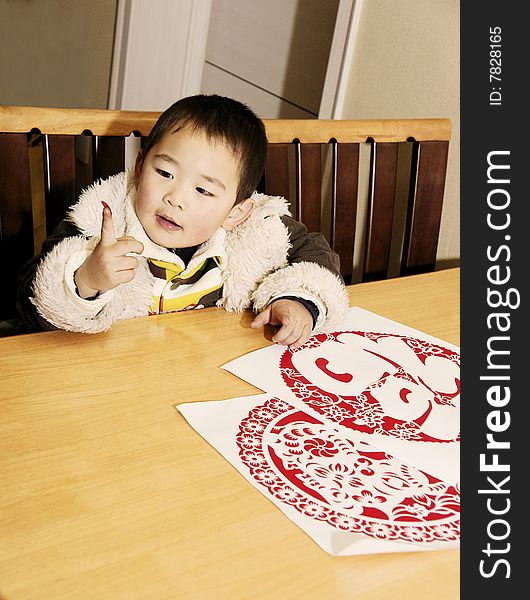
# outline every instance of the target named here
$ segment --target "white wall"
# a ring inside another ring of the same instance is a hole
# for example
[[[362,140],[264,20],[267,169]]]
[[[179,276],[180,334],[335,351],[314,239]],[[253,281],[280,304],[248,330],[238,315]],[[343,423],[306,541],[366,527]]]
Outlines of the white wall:
[[[443,266],[450,266],[457,263],[460,256],[460,85],[460,0],[355,0],[352,21],[341,84],[333,116],[337,118],[380,118],[447,117],[452,120],[453,131],[448,160],[448,170],[437,261]]]
[[[92,0],[88,2],[68,2],[64,0],[40,0],[36,1],[0,0],[0,104],[60,107],[107,108],[117,0]]]
[[[207,93],[218,93],[234,97],[250,105],[261,118],[316,118],[318,114],[336,16],[338,0],[220,0],[212,0],[212,12],[206,52],[206,61],[201,89]]]

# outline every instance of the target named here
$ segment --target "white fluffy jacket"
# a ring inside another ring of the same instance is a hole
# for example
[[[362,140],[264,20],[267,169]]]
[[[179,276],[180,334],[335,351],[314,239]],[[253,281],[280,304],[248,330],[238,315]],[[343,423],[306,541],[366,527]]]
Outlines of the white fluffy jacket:
[[[147,257],[176,263],[180,260],[174,253],[153,243],[146,235],[135,213],[135,191],[131,172],[124,172],[91,186],[85,190],[68,214],[68,218],[80,232],[79,236],[63,238],[39,263],[33,284],[33,302],[41,316],[56,327],[72,331],[95,333],[106,330],[117,320],[147,315],[153,299],[154,276],[150,273]],[[289,264],[290,232],[279,217],[290,214],[284,198],[255,194],[256,207],[248,219],[231,231],[219,230],[197,250],[196,255],[214,253],[223,257],[221,268],[223,286],[221,304],[227,311],[240,311],[250,307],[259,312],[277,297],[293,295],[310,300],[318,307],[320,315],[316,328],[342,315],[348,308],[347,294],[342,281],[335,273],[313,261],[299,261]],[[98,242],[101,228],[103,198],[111,207],[117,236],[133,236],[145,245],[134,280],[102,294],[94,300],[84,300],[77,295],[73,275]]]

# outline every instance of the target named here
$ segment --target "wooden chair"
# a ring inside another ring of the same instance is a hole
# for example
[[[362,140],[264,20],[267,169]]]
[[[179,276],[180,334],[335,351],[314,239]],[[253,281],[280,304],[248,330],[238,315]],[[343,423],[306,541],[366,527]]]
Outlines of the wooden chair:
[[[442,208],[451,125],[448,119],[330,120],[279,120],[265,120],[269,146],[266,169],[259,191],[288,198],[294,216],[307,225],[309,231],[323,231],[340,258],[342,274],[347,283],[385,278],[391,275],[392,252],[398,256],[398,276],[434,270]],[[3,291],[0,297],[0,320],[15,317],[14,294],[18,269],[40,249],[40,243],[60,221],[83,187],[126,168],[126,146],[136,139],[139,143],[148,134],[160,113],[150,112],[0,106],[0,259],[2,267]]]

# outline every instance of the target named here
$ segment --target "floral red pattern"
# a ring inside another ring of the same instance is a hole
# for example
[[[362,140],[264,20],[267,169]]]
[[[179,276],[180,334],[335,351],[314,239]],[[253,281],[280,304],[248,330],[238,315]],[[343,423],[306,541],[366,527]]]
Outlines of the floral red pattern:
[[[411,349],[419,361],[424,365],[427,358],[433,356],[443,358],[460,367],[460,357],[458,352],[418,339],[396,334],[358,331],[340,331],[340,332],[316,334],[303,346],[295,350],[287,349],[280,358],[280,369],[283,380],[295,396],[299,398],[307,405],[327,419],[350,429],[372,434],[377,433],[388,435],[411,441],[428,442],[456,442],[460,439],[459,435],[452,439],[440,439],[427,434],[421,430],[421,419],[407,421],[396,419],[385,413],[372,391],[384,385],[389,374],[374,382],[361,393],[354,396],[343,396],[326,391],[308,380],[296,367],[292,359],[296,353],[309,348],[316,348],[326,341],[340,342],[339,337],[345,334],[354,334],[375,342],[385,338],[399,340]],[[450,393],[432,389],[432,403],[453,406],[455,399],[460,394],[460,379],[455,379],[455,392]],[[397,371],[391,377],[408,382],[416,382],[415,378],[394,362]],[[406,401],[406,395],[410,390],[403,387],[401,399]],[[337,376],[345,380],[346,374],[341,374]],[[327,360],[325,366],[327,372]]]
[[[277,398],[272,398],[252,410],[241,422],[236,440],[241,461],[248,469],[253,479],[277,500],[291,506],[309,518],[327,523],[340,531],[361,534],[380,540],[410,542],[420,544],[455,541],[459,539],[459,517],[460,495],[458,487],[448,484],[365,443],[344,438],[340,432]],[[256,429],[256,423],[263,426]]]

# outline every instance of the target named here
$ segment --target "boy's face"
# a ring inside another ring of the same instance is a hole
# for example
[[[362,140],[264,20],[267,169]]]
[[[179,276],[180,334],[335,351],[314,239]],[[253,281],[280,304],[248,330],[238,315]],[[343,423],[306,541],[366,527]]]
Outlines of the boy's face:
[[[183,248],[197,245],[207,241],[220,226],[230,230],[249,216],[254,206],[253,200],[248,199],[234,206],[239,181],[238,162],[235,156],[224,143],[209,141],[202,132],[192,132],[184,129],[164,136],[149,152],[143,160],[139,156],[135,169],[137,190],[136,213],[148,237],[158,245],[168,248]]]

